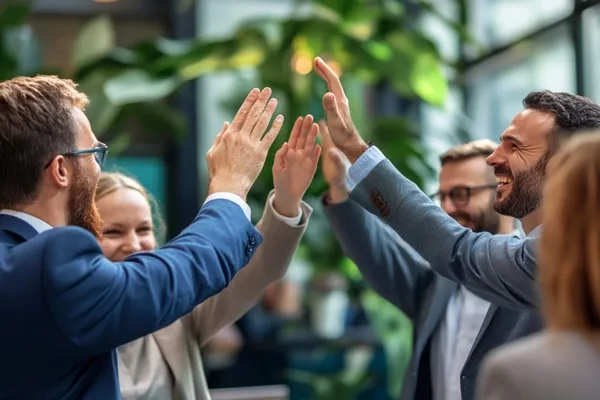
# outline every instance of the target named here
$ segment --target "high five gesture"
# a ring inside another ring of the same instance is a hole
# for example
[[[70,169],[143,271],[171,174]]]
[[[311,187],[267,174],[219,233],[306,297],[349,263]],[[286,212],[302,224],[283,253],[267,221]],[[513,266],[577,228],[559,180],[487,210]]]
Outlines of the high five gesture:
[[[254,89],[250,92],[235,116],[231,124],[225,123],[208,152],[206,156],[210,177],[209,194],[217,192],[227,192],[235,194],[245,200],[249,191],[263,168],[268,151],[280,130],[283,123],[283,115],[278,115],[275,119],[270,130],[265,134],[272,116],[277,106],[277,99],[271,99],[272,92],[270,88],[266,88],[261,91]]]

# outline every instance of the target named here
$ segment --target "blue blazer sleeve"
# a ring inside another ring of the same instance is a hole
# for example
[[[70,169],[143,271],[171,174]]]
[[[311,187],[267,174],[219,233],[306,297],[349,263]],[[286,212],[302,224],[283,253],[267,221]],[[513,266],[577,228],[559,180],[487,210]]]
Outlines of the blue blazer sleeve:
[[[383,160],[351,193],[351,197],[367,210],[378,216],[391,227],[430,264],[431,268],[443,276],[465,286],[479,296],[498,305],[521,309],[537,309],[539,302],[539,291],[535,280],[536,266],[537,230],[523,240],[514,235],[492,235],[488,233],[475,233],[471,230],[461,226],[430,200],[416,185],[399,173],[388,160]]]
[[[239,206],[227,200],[215,200],[206,204],[189,227],[160,250],[133,255],[120,263],[113,263],[104,258],[97,240],[88,232],[76,227],[57,228],[42,235],[48,235],[42,256],[44,265],[42,288],[46,304],[58,327],[73,344],[89,355],[102,353],[162,328],[188,313],[197,305],[225,288],[239,269],[248,263],[263,238],[247,219]]]

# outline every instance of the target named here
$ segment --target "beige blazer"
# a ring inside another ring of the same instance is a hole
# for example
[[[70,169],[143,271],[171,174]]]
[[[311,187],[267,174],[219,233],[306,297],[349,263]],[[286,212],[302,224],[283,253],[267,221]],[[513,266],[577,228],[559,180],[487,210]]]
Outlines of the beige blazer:
[[[498,348],[489,354],[480,372],[477,393],[477,400],[600,400],[600,350],[580,335],[575,333],[555,333],[543,332]]]
[[[191,313],[159,331],[118,348],[119,376],[122,395],[125,400],[171,400],[210,399],[201,359],[200,348],[219,330],[237,320],[255,304],[269,284],[283,277],[305,230],[312,211],[306,203],[302,203],[302,221],[297,227],[293,227],[278,219],[271,206],[271,193],[265,207],[262,218],[257,225],[257,229],[262,233],[264,240],[249,264],[238,273],[227,288],[195,308]]]

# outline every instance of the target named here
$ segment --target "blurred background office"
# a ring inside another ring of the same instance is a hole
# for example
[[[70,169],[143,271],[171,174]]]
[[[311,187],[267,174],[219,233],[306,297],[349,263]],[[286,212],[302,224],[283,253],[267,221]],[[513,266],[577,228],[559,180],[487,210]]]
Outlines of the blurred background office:
[[[93,100],[87,113],[97,136],[111,147],[109,169],[117,169],[135,177],[157,198],[170,238],[191,221],[205,197],[207,181],[204,156],[224,120],[229,120],[246,92],[253,87],[272,86],[289,123],[298,115],[309,113],[321,118],[320,96],[326,88],[312,72],[311,59],[322,55],[343,76],[356,124],[363,135],[381,147],[398,168],[428,192],[436,187],[437,156],[452,145],[476,138],[496,139],[521,107],[521,100],[530,90],[545,89],[583,94],[600,102],[600,0],[118,0],[56,0],[20,1],[2,0],[0,7],[0,79],[50,72],[75,79]],[[319,200],[326,186],[318,172],[307,199],[316,209],[304,241],[285,279],[269,288],[261,302],[242,319],[215,337],[205,354],[209,381],[214,388],[260,385],[286,385],[291,399],[397,399],[411,344],[411,327],[405,316],[366,287],[355,267],[339,250],[319,210]],[[257,216],[271,185],[270,160],[248,199]],[[283,141],[290,130],[284,130],[278,140]]]

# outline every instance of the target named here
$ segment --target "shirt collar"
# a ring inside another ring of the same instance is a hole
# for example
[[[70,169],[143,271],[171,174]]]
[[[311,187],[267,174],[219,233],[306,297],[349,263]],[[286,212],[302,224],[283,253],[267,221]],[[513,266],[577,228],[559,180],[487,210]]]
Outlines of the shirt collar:
[[[7,209],[2,209],[4,210],[0,210],[0,214],[10,215],[23,221],[27,223],[39,233],[49,230],[54,228],[44,221],[38,218],[26,213]]]

